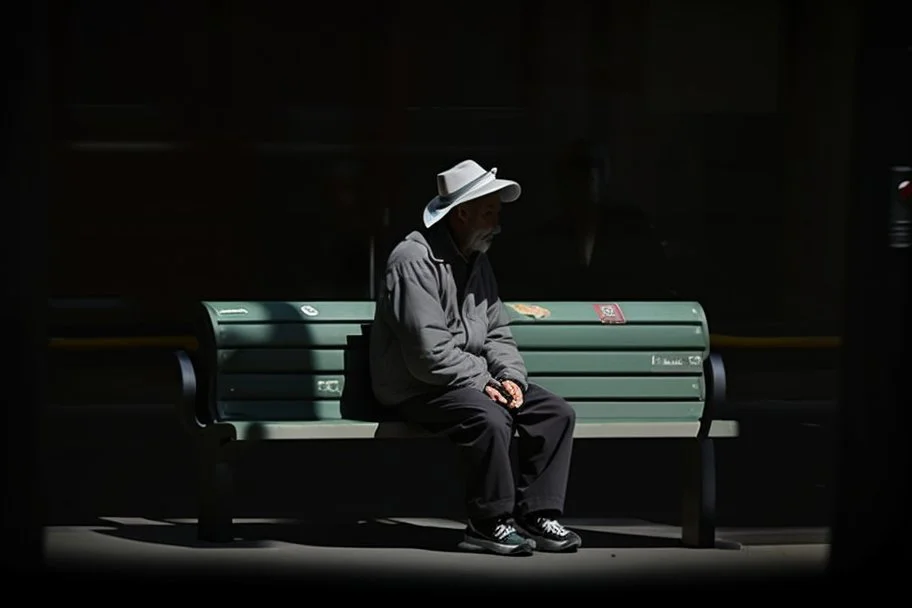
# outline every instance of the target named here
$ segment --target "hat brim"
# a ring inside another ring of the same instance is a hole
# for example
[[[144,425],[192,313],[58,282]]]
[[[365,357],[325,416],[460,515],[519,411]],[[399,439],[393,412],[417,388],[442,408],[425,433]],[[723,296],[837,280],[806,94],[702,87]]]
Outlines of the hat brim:
[[[449,202],[444,206],[439,206],[440,196],[435,197],[425,206],[423,217],[425,227],[429,228],[446,216],[449,211],[459,205],[496,192],[501,192],[500,199],[502,203],[510,203],[515,201],[521,196],[521,187],[516,181],[502,179],[495,179],[467,192]]]

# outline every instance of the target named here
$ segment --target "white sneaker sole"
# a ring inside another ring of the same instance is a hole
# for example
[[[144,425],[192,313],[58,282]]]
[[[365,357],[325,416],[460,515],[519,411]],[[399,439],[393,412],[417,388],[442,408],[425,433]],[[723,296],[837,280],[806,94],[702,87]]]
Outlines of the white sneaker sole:
[[[535,543],[530,541],[519,545],[504,544],[475,537],[467,537],[458,545],[460,549],[473,552],[488,552],[500,555],[531,555],[535,549]]]

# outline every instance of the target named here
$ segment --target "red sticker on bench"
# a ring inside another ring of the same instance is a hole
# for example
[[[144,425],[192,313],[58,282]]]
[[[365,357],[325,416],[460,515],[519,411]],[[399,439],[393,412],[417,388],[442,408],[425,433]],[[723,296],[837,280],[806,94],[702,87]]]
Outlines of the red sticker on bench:
[[[608,324],[626,324],[626,319],[620,306],[616,303],[607,303],[605,304],[595,304],[593,305],[601,323]]]

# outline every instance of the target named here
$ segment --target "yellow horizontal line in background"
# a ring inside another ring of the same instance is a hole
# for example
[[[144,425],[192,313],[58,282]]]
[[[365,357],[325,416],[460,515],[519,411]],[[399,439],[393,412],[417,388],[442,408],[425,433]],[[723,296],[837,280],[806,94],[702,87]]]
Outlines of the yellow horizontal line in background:
[[[172,348],[193,351],[198,348],[198,341],[193,336],[163,336],[157,337],[80,338],[53,338],[49,340],[49,347],[55,349],[80,350],[132,349],[137,348]],[[804,337],[747,337],[711,334],[711,347],[750,349],[780,348],[785,349],[817,349],[838,348],[841,343],[841,338],[834,336]]]
[[[136,348],[168,348],[183,349],[192,351],[198,348],[198,341],[193,336],[162,336],[158,337],[95,338],[50,338],[49,343],[50,348],[72,350],[131,349]]]

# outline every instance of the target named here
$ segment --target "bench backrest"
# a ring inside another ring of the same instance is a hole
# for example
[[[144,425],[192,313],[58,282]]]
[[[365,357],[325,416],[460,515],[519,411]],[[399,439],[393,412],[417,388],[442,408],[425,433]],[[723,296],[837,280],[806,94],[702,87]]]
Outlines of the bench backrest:
[[[709,332],[703,308],[694,302],[623,302],[605,305],[586,302],[535,302],[537,317],[508,302],[513,331],[533,381],[568,399],[577,410],[578,419],[619,420],[691,421],[700,419],[705,399],[704,361],[709,352]],[[374,302],[267,302],[233,301],[229,302],[204,302],[200,342],[200,361],[204,364],[203,385],[209,419],[257,421],[354,419],[379,421],[385,414],[371,396],[367,363],[367,342],[374,311]]]

